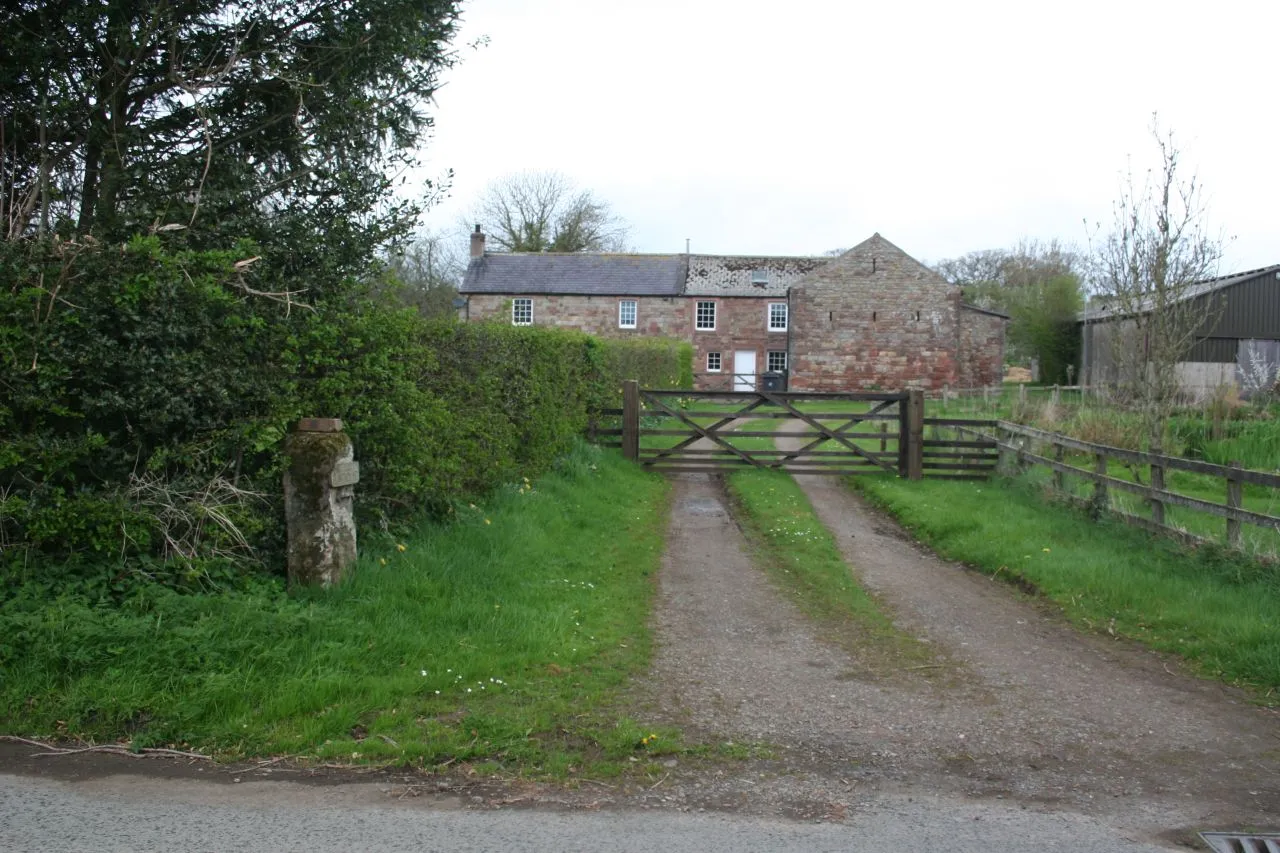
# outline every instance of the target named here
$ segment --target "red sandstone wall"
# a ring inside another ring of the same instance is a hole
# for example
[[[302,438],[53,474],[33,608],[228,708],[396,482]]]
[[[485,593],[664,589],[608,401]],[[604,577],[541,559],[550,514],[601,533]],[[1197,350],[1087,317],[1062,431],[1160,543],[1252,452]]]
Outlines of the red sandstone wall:
[[[960,327],[958,387],[971,388],[1000,384],[1003,380],[1005,332],[1007,321],[1000,317],[984,312],[962,307],[959,312]]]
[[[878,235],[812,273],[791,288],[793,340],[792,390],[836,391],[873,389],[896,390],[911,387],[934,389],[956,385],[958,376],[959,290]]]
[[[706,390],[732,390],[731,382],[736,351],[755,351],[755,368],[757,377],[767,370],[767,351],[787,351],[789,332],[767,331],[768,305],[772,302],[786,302],[785,298],[727,297],[704,297],[688,296],[688,322],[695,350],[694,359],[695,387]],[[717,305],[716,329],[712,331],[694,329],[694,313],[698,301],[713,301]],[[722,368],[720,376],[706,373],[707,352],[721,352]]]
[[[688,340],[692,329],[692,316],[684,297],[630,297],[563,295],[532,295],[533,307],[533,324],[575,329],[602,337],[617,338],[640,335],[665,337]],[[474,294],[469,296],[468,317],[472,321],[495,319],[510,322],[512,295]],[[636,329],[623,329],[618,326],[618,303],[624,298],[633,298],[638,303]]]

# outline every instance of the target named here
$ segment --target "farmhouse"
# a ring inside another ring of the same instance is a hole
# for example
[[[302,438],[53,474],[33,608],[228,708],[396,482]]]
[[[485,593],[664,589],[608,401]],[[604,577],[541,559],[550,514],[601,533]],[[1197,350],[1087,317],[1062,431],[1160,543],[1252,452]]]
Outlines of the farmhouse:
[[[1194,331],[1194,342],[1178,367],[1179,384],[1191,396],[1206,396],[1219,388],[1234,387],[1247,394],[1274,383],[1280,366],[1280,264],[1202,281],[1188,288],[1182,299],[1191,302],[1191,316],[1202,317],[1201,326]],[[1119,380],[1123,361],[1117,348],[1139,346],[1143,343],[1132,339],[1132,320],[1104,303],[1084,312],[1081,322],[1082,379],[1088,385],[1107,385]]]
[[[478,226],[471,243],[471,257],[460,293],[465,299],[463,318],[474,321],[500,319],[518,325],[545,325],[572,328],[607,337],[650,335],[688,341],[694,346],[696,386],[702,390],[752,390],[763,375],[770,387],[787,386],[794,391],[966,387],[998,383],[1002,375],[1006,316],[964,304],[959,289],[878,234],[836,257],[781,257],[674,254],[527,254],[486,252]]]

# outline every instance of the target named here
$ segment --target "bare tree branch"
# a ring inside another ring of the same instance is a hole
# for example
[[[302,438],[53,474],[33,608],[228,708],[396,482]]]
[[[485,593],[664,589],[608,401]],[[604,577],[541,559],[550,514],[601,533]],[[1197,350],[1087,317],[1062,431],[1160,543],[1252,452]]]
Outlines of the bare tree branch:
[[[1160,154],[1159,165],[1137,186],[1130,168],[1113,207],[1113,227],[1094,255],[1096,286],[1107,306],[1108,319],[1106,335],[1116,393],[1140,412],[1152,452],[1162,450],[1164,427],[1181,391],[1178,366],[1198,340],[1211,329],[1223,309],[1216,293],[1200,284],[1216,275],[1222,255],[1222,241],[1208,232],[1200,182],[1195,174],[1185,179],[1180,171],[1181,154],[1171,131],[1163,130],[1154,115],[1151,130]]]
[[[569,179],[557,172],[521,172],[497,179],[484,190],[463,227],[469,232],[473,223],[480,225],[498,249],[511,252],[559,252],[624,251],[629,228],[606,204],[587,190],[577,190]]]

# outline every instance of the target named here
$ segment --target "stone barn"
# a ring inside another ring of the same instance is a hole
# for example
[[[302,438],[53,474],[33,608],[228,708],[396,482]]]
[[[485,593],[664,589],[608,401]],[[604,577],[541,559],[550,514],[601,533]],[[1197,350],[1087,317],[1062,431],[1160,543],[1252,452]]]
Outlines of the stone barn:
[[[473,234],[471,258],[460,293],[464,297],[463,318],[573,328],[607,337],[660,336],[688,341],[695,347],[695,386],[701,390],[754,390],[762,373],[778,373],[791,391],[974,387],[1002,381],[1006,316],[964,304],[959,289],[878,234],[836,257],[778,257],[747,255],[547,254],[489,253],[484,250],[484,234]]]

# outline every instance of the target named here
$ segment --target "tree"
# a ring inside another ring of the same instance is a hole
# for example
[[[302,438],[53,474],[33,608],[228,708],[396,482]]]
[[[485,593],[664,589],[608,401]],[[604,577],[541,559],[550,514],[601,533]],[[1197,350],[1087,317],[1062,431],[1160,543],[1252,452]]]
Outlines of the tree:
[[[1222,308],[1212,292],[1201,293],[1197,285],[1215,276],[1222,254],[1222,241],[1208,233],[1200,182],[1195,175],[1185,179],[1180,171],[1181,152],[1176,145],[1172,131],[1163,131],[1154,115],[1151,130],[1160,154],[1159,168],[1149,171],[1141,187],[1136,187],[1131,168],[1127,174],[1113,208],[1113,227],[1094,252],[1095,284],[1106,303],[1113,328],[1110,345],[1121,395],[1140,413],[1151,452],[1162,451],[1165,424],[1178,399],[1180,386],[1177,368],[1203,331],[1213,325]]]
[[[257,240],[288,274],[349,274],[366,263],[380,244],[406,233],[417,213],[417,204],[392,201],[393,177],[410,164],[432,121],[423,108],[438,84],[438,74],[455,60],[450,44],[458,12],[454,0],[18,0],[0,14],[7,49],[0,53],[0,221],[8,238],[52,232],[114,241],[157,228],[186,229],[195,245],[225,245],[245,236]]]
[[[463,261],[451,242],[437,234],[427,234],[413,243],[406,251],[392,256],[388,263],[388,274],[399,287],[398,294],[403,301],[416,308],[424,316],[431,319],[455,316],[454,301],[465,267]]]
[[[1078,348],[1075,323],[1083,302],[1081,275],[1082,259],[1074,250],[1055,241],[1044,243],[1024,240],[1011,250],[982,250],[939,262],[935,267],[940,274],[962,287],[966,300],[975,305],[1009,314],[1010,321],[1007,334],[1008,356],[1011,361],[1027,363],[1033,360],[1038,364],[1041,381],[1064,383],[1070,380]]]
[[[484,190],[465,224],[466,231],[470,232],[472,223],[479,224],[497,249],[510,252],[583,252],[624,251],[629,230],[625,222],[615,215],[607,203],[599,199],[589,191],[576,189],[568,178],[557,172],[526,172],[500,177]]]

